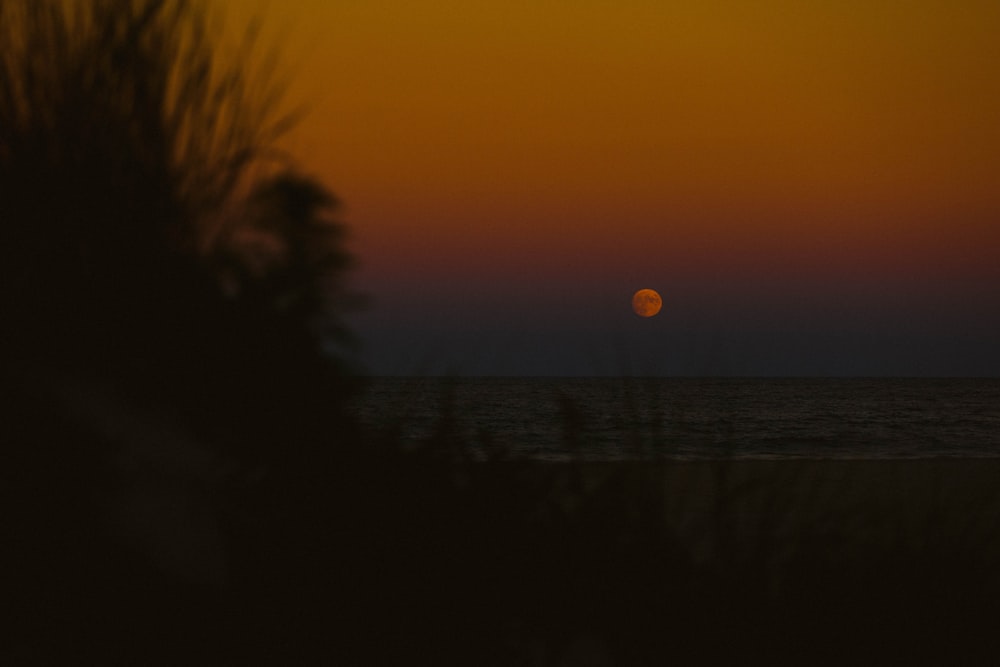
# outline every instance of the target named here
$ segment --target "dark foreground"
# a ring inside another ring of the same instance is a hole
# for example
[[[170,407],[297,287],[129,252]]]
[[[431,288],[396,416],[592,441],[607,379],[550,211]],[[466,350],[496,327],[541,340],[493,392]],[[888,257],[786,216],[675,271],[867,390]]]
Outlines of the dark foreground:
[[[794,664],[895,663],[987,657],[1000,648],[995,628],[1000,616],[1000,460],[926,460],[883,462],[766,461],[665,464],[458,463],[432,456],[356,458],[311,474],[301,469],[236,480],[193,456],[175,455],[101,467],[88,460],[59,461],[14,491],[15,519],[7,527],[14,558],[5,567],[6,599],[16,618],[4,647],[4,664],[495,664],[499,665],[708,663],[748,659]]]

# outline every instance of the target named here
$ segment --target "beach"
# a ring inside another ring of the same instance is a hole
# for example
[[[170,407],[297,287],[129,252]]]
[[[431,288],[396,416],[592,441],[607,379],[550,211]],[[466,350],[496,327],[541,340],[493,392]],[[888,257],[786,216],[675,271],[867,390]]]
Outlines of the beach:
[[[526,664],[593,665],[713,664],[758,657],[777,664],[879,664],[949,659],[974,663],[1000,649],[994,629],[1000,614],[1000,459],[834,460],[805,459],[611,463],[515,461],[482,463],[425,453],[365,457],[356,446],[338,465],[270,473],[240,488],[224,477],[195,480],[196,467],[177,465],[178,452],[129,459],[129,468],[102,468],[109,481],[97,504],[83,504],[60,482],[20,492],[37,509],[13,550],[23,561],[14,595],[23,610],[13,656],[130,656],[149,664],[307,664],[319,654],[343,664],[399,664],[418,656],[438,664]],[[97,604],[112,611],[96,616],[86,612]]]
[[[533,465],[512,476],[509,468],[494,466],[489,486],[506,498],[517,498],[516,484],[538,484],[552,491],[535,523],[503,524],[459,537],[453,544],[461,552],[471,539],[490,544],[484,564],[503,584],[483,579],[483,595],[522,609],[531,609],[528,636],[544,636],[568,656],[584,645],[607,662],[566,664],[658,664],[671,658],[698,665],[764,655],[778,664],[881,664],[902,660],[919,663],[935,658],[980,658],[999,648],[992,627],[1000,615],[1000,539],[998,535],[1000,460],[934,460],[850,461],[803,460]],[[505,595],[519,591],[515,602]]]
[[[649,463],[584,464],[579,469],[585,487],[595,494],[618,477],[630,478],[637,484],[662,484],[665,520],[674,527],[692,552],[710,559],[718,520],[725,517],[725,526],[734,533],[729,537],[749,547],[761,539],[796,540],[821,539],[825,534],[860,552],[877,548],[925,549],[947,545],[948,552],[957,557],[965,549],[1000,565],[1000,551],[986,552],[989,547],[1000,549],[1000,542],[987,539],[997,532],[1000,510],[1000,459],[948,459],[898,460],[758,460]]]

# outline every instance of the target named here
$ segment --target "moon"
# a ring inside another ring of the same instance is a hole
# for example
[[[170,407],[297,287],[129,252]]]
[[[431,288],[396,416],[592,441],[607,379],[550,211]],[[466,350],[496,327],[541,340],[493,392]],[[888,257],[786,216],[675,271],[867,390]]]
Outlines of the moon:
[[[646,318],[655,316],[660,310],[662,306],[662,300],[660,295],[654,289],[640,289],[632,296],[632,306],[635,313],[640,316]]]

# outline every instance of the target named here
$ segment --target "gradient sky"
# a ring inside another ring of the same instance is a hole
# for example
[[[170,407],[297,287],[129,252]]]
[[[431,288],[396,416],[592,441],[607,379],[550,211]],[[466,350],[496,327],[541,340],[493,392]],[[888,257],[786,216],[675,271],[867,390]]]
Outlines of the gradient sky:
[[[302,163],[341,196],[361,264],[354,285],[373,298],[369,309],[352,320],[365,345],[364,361],[374,373],[792,375],[999,375],[1000,363],[1000,2],[839,0],[738,2],[645,0],[467,1],[300,0],[263,6],[267,26],[295,77],[289,98],[307,102],[312,110],[287,144]],[[629,308],[634,289],[657,288],[665,302],[660,316],[642,321]]]

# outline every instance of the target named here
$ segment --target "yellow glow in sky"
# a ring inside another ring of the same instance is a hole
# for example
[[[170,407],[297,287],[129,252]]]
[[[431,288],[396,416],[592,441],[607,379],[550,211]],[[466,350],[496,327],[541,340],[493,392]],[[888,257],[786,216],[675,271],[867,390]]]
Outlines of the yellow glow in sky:
[[[608,252],[623,226],[667,241],[681,237],[717,256],[739,240],[799,248],[818,244],[873,261],[893,261],[886,239],[907,236],[909,244],[931,251],[946,237],[974,246],[998,235],[983,224],[983,216],[1000,211],[1000,69],[1000,2],[898,2],[663,2],[656,0],[529,2],[396,2],[303,0],[265,6],[264,16],[297,74],[291,97],[311,103],[311,113],[290,141],[292,150],[346,199],[369,267],[406,256],[397,240],[416,226],[438,237],[438,253],[511,252],[524,245],[553,243],[572,224],[574,252]]]

